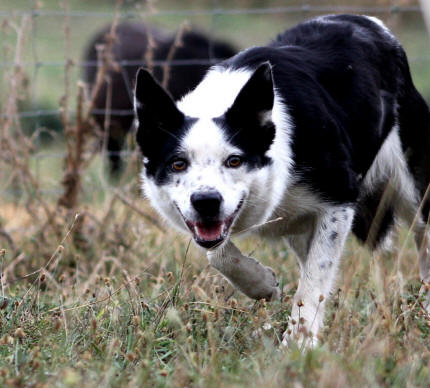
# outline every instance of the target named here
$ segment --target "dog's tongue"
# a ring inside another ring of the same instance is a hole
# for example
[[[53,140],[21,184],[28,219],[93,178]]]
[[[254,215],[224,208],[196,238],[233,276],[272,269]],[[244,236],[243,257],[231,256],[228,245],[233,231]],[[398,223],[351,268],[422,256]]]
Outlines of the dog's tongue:
[[[201,240],[212,241],[219,239],[222,233],[223,226],[221,222],[215,222],[217,223],[207,224],[197,224],[195,229],[198,236]]]

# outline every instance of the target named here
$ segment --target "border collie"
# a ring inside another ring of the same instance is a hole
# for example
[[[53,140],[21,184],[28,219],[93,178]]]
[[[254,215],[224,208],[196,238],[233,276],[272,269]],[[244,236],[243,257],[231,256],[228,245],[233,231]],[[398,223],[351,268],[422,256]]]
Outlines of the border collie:
[[[428,227],[430,201],[427,191],[430,180],[430,110],[413,85],[406,56],[399,43],[382,22],[373,17],[350,15],[329,15],[306,21],[280,35],[266,47],[253,47],[211,68],[199,85],[176,104],[146,70],[139,70],[135,93],[135,107],[138,123],[137,140],[143,155],[143,188],[153,206],[166,220],[180,230],[193,236],[196,243],[206,249],[209,262],[236,287],[251,298],[276,299],[281,295],[273,270],[242,254],[231,241],[231,237],[251,231],[270,237],[283,237],[296,254],[301,272],[300,282],[295,295],[289,326],[282,340],[286,344],[295,338],[314,346],[324,317],[324,306],[333,287],[346,237],[350,231],[374,249],[384,241],[396,219],[412,224],[419,253],[419,268],[422,282],[430,281],[430,241]]]
[[[130,23],[126,22],[118,25],[115,31],[115,41],[112,48],[113,60],[118,61],[129,61],[115,69],[110,69],[108,74],[110,79],[109,83],[104,82],[97,94],[94,107],[97,113],[93,113],[95,120],[102,130],[105,126],[105,110],[109,107],[112,111],[109,118],[107,149],[109,153],[109,167],[112,174],[120,173],[122,165],[119,153],[123,147],[126,135],[131,128],[134,120],[133,107],[133,86],[138,68],[143,65],[149,55],[153,62],[152,73],[159,82],[167,81],[167,89],[176,100],[194,88],[200,82],[211,65],[236,54],[237,50],[227,42],[210,36],[200,30],[184,30],[179,43],[175,48],[176,34],[168,34],[161,30],[149,27],[142,23]],[[96,33],[89,44],[84,55],[86,61],[91,63],[84,70],[84,76],[87,83],[92,86],[96,83],[97,69],[99,56],[97,46],[107,43],[107,36],[112,26],[107,26]],[[170,62],[168,74],[165,74],[164,61]],[[153,51],[150,56],[146,49],[152,45]]]

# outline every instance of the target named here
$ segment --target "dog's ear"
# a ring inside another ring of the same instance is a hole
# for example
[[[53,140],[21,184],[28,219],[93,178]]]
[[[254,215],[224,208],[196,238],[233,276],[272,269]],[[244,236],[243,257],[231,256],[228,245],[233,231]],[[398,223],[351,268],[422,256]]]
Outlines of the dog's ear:
[[[257,68],[243,87],[236,98],[233,104],[225,114],[225,119],[228,125],[237,131],[237,133],[234,138],[237,142],[247,144],[247,149],[257,154],[263,155],[270,147],[275,137],[275,126],[272,120],[272,111],[274,103],[274,86],[270,62],[265,62]]]
[[[160,139],[171,134],[183,124],[184,118],[183,113],[178,110],[175,103],[170,95],[154,78],[146,69],[140,68],[137,73],[135,91],[135,109],[138,122],[138,128],[136,138],[137,142],[141,148],[144,155],[146,155],[145,149],[152,146],[152,140]]]
[[[236,98],[233,104],[226,113],[226,120],[234,126],[247,124],[243,121],[255,123],[263,125],[270,120],[274,102],[274,90],[271,66],[269,62],[265,62],[257,68],[243,87]]]

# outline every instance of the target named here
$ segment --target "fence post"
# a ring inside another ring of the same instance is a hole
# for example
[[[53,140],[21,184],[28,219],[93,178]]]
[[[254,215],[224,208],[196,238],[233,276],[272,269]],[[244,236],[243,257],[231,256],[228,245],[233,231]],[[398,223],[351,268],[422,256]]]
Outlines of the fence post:
[[[430,37],[430,1],[428,0],[420,0],[421,10],[422,8],[423,17]]]

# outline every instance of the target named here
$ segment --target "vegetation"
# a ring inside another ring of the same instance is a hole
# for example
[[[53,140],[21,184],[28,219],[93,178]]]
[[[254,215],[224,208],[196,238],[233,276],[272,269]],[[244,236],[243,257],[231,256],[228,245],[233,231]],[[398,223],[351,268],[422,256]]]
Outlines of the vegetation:
[[[280,347],[280,338],[287,325],[293,296],[298,280],[298,269],[293,255],[283,243],[249,238],[239,242],[241,249],[274,268],[280,277],[284,298],[279,302],[252,301],[234,290],[207,262],[203,251],[162,224],[140,196],[138,178],[139,158],[131,145],[127,170],[118,182],[109,182],[104,173],[104,159],[98,151],[104,137],[93,125],[89,114],[92,99],[83,85],[76,82],[79,74],[72,61],[52,73],[34,72],[34,58],[41,61],[70,59],[78,61],[84,43],[97,23],[65,18],[37,19],[37,29],[19,15],[3,19],[3,60],[12,64],[2,68],[2,101],[0,113],[0,284],[0,386],[15,387],[134,387],[139,386],[162,387],[363,387],[428,387],[430,379],[430,317],[422,307],[416,250],[408,230],[399,226],[399,238],[393,237],[392,249],[371,254],[351,237],[347,245],[336,289],[327,309],[326,324],[320,336],[321,345],[312,350]],[[231,15],[217,19],[217,28],[244,46],[257,35],[262,44],[282,24],[284,16]],[[40,101],[49,101],[54,109],[61,108],[60,118],[65,138],[43,147],[37,141],[41,123],[35,122],[36,133],[25,133],[18,113],[27,102],[26,110],[34,109]],[[428,43],[422,25],[410,16],[398,19],[396,15],[387,17],[405,39],[405,46],[419,56],[428,54]],[[76,1],[59,6],[87,10],[112,10],[116,3],[110,2],[102,8],[95,2]],[[430,90],[427,64],[414,74],[421,90]],[[28,9],[28,2],[17,0],[0,8]],[[161,22],[173,28],[183,16],[167,17]],[[239,6],[259,6],[258,2],[244,1]],[[47,0],[43,7],[50,9],[59,5]],[[30,48],[32,40],[37,43],[36,57]],[[170,2],[159,5],[168,8],[178,3]],[[101,75],[109,65],[107,61],[100,69]],[[265,6],[280,4],[266,0]],[[74,35],[81,42],[75,46]],[[190,2],[190,8],[200,5]]]

